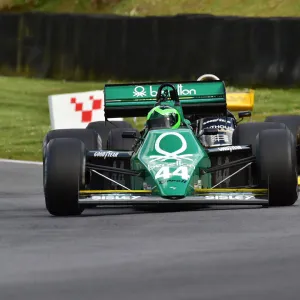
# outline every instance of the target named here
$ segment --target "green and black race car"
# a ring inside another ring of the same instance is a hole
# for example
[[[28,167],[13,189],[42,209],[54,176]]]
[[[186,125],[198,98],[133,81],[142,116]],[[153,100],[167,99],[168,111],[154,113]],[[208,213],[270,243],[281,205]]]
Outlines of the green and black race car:
[[[286,206],[295,204],[298,197],[296,143],[293,135],[285,124],[273,122],[250,123],[240,124],[228,111],[225,85],[222,80],[194,81],[171,83],[146,83],[113,85],[109,84],[104,87],[106,118],[147,116],[145,127],[141,132],[125,121],[113,122],[106,121],[90,123],[86,129],[51,130],[44,139],[44,155],[43,162],[44,190],[46,206],[50,214],[58,216],[79,215],[87,208],[103,205],[119,205],[148,206],[185,204],[190,205],[236,205]]]

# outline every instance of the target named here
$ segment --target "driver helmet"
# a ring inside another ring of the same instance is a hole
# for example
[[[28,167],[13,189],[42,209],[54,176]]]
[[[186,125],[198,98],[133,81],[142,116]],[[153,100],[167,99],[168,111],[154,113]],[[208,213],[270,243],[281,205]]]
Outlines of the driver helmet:
[[[181,118],[179,112],[174,108],[170,106],[165,106],[159,105],[161,106],[156,106],[148,113],[147,118],[147,122],[146,124],[149,129],[160,128],[165,128],[176,129],[180,127],[181,123]]]
[[[216,81],[220,80],[216,75],[212,74],[205,74],[201,76],[196,80],[199,81],[211,81],[216,80]]]

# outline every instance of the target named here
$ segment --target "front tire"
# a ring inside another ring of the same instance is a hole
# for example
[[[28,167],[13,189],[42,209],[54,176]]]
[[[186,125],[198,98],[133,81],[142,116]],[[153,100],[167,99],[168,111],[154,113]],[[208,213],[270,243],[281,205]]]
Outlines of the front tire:
[[[258,171],[259,182],[260,188],[269,188],[269,206],[288,206],[292,205],[297,201],[298,197],[297,170],[296,159],[295,160],[296,152],[293,137],[289,130],[281,129],[272,129],[268,130],[265,130],[259,133],[256,144],[256,163]]]
[[[44,166],[45,173],[44,182],[44,191],[46,208],[51,215],[58,216],[70,216],[79,215],[83,212],[83,208],[79,204],[79,190],[85,187],[85,157],[86,151],[84,143],[78,139],[66,138],[60,138],[58,139],[52,139],[48,144],[46,148]]]
[[[45,154],[47,146],[50,141],[54,139],[65,138],[70,138],[77,139],[83,142],[85,146],[86,149],[90,151],[95,150],[95,151],[103,149],[102,148],[102,141],[101,136],[91,129],[79,129],[75,128],[77,129],[58,129],[49,131],[44,138],[43,143],[43,163],[45,160]],[[96,182],[95,184],[93,180],[92,186],[96,186]],[[45,171],[43,167],[43,169],[43,179]],[[91,180],[91,172],[88,176]]]

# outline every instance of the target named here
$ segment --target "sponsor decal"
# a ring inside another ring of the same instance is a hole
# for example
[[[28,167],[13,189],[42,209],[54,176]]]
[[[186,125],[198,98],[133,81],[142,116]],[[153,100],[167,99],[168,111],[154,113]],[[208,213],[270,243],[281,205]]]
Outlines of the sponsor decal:
[[[147,94],[144,87],[142,86],[136,86],[134,89],[133,96],[138,97],[143,97],[147,96]]]
[[[155,151],[162,155],[151,155],[150,158],[153,158],[150,163],[158,160],[161,161],[172,159],[179,161],[183,159],[190,161],[193,161],[193,159],[188,157],[194,156],[191,154],[178,155],[184,152],[187,148],[187,143],[184,137],[180,134],[176,132],[168,132],[161,134],[157,139],[155,143]],[[161,150],[160,144],[163,139],[167,136],[171,136],[169,135],[177,136],[180,140],[182,144],[182,146],[177,150],[173,152],[169,152],[162,149]]]
[[[236,150],[240,150],[243,148],[240,146],[230,146],[226,147],[218,148],[219,151],[231,151]]]
[[[183,166],[182,162],[181,161],[177,161],[173,163],[163,163],[152,165],[148,165],[148,170],[150,171],[154,169],[161,168],[166,166],[170,167],[174,167]],[[185,167],[186,165],[186,167],[195,169],[195,166],[191,164],[184,164]]]
[[[108,151],[99,151],[94,153],[94,157],[100,157],[106,159],[107,157],[112,158],[114,158],[118,157],[119,153],[120,152]]]
[[[137,86],[134,88],[133,95],[135,97],[149,97],[147,96],[156,97],[157,95],[157,90],[154,89],[152,85],[149,86],[149,90],[148,94],[144,86]],[[184,89],[184,86],[181,84],[177,84],[176,88],[178,92],[178,95],[181,96],[196,95],[196,90],[194,89]]]
[[[155,151],[161,155],[150,155],[149,170],[150,171],[154,169],[159,168],[159,169],[155,176],[155,180],[161,178],[165,180],[170,178],[173,176],[178,176],[182,178],[182,180],[188,180],[190,176],[188,174],[188,168],[196,168],[192,164],[186,165],[188,164],[182,164],[182,160],[189,161],[193,162],[193,154],[180,154],[187,150],[187,143],[184,137],[180,134],[176,132],[167,132],[160,135],[157,139],[155,143]],[[162,140],[166,137],[171,135],[175,136],[180,139],[181,143],[181,147],[176,150],[177,151],[170,152],[163,150],[160,146]],[[155,165],[151,165],[151,163],[155,163],[157,161],[161,162],[165,162],[167,160],[175,160],[175,163],[156,163]],[[169,168],[176,167],[175,171],[171,172]]]
[[[205,196],[205,199],[208,200],[249,200],[254,199],[256,198],[252,195],[213,195],[209,196]]]
[[[203,125],[205,125],[209,123],[216,122],[224,122],[225,124],[226,120],[224,119],[213,119],[211,120],[210,120],[203,122]],[[227,120],[227,123],[231,124],[231,121]]]
[[[157,181],[160,183],[158,184],[173,183],[186,183],[187,181],[188,180],[180,179],[170,179],[166,180],[161,180]]]
[[[96,201],[105,200],[135,200],[141,197],[139,196],[123,195],[99,195],[95,196],[91,196],[92,200]]]
[[[210,128],[223,129],[227,130],[228,129],[232,129],[233,131],[233,128],[229,126],[220,124],[221,125],[212,125],[206,128]]]

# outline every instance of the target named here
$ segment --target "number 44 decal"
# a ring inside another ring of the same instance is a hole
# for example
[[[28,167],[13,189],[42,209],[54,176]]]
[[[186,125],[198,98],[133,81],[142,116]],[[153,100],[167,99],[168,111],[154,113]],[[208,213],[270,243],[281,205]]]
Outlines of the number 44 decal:
[[[175,171],[171,173],[170,170],[171,169],[167,166],[165,166],[160,169],[155,176],[155,179],[161,178],[165,179],[169,179],[172,176],[180,176],[182,179],[187,180],[189,179],[188,170],[187,166],[182,166],[178,167]]]

